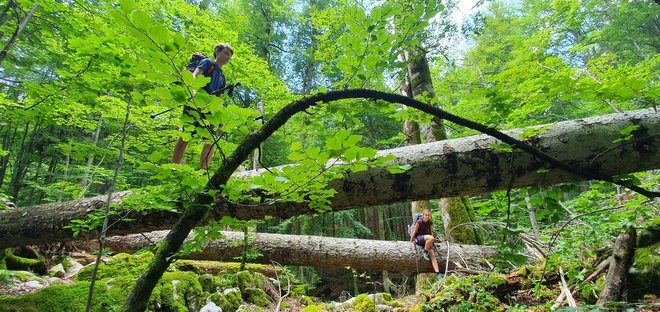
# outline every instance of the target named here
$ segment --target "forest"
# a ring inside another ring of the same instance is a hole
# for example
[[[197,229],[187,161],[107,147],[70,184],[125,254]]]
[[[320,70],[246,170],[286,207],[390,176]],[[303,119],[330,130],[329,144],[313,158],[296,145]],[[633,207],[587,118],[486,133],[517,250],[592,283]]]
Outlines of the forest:
[[[1,0],[0,11],[0,312],[9,311],[568,311],[660,311],[660,112],[660,3],[656,0],[605,1],[587,0],[419,0],[223,0]],[[187,67],[197,52],[205,54],[226,80],[226,88],[214,96],[200,89],[216,80]],[[417,216],[428,211],[430,216],[434,247],[428,251],[411,242]],[[182,141],[189,143],[179,164],[175,154]]]

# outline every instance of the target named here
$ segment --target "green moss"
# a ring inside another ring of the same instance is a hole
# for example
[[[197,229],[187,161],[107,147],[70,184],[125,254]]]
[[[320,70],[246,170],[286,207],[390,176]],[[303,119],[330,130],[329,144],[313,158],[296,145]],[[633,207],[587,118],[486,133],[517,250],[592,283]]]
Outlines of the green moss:
[[[139,254],[131,255],[123,253],[118,254],[111,258],[105,263],[100,263],[96,278],[99,279],[109,278],[121,276],[139,276],[145,271],[153,258],[153,254],[149,252],[145,252]],[[89,281],[93,272],[93,264],[82,269],[76,276],[76,280],[81,281]]]
[[[307,294],[307,286],[305,285],[291,285],[291,297],[296,298]]]
[[[378,311],[375,304],[374,300],[369,296],[365,294],[361,294],[357,296],[353,302],[352,307],[356,309],[356,311],[367,312],[376,312]]]
[[[257,288],[249,287],[241,290],[242,296],[245,301],[256,305],[260,307],[264,307],[271,304],[270,297],[266,294],[264,290]]]
[[[409,309],[409,312],[421,312],[423,311],[422,306],[422,304],[417,304],[419,305],[414,306]]]
[[[481,244],[483,241],[482,235],[473,227],[467,226],[463,226],[457,227],[457,225],[476,221],[474,214],[474,210],[468,199],[469,198],[457,197],[445,199],[446,206],[445,209],[450,216],[450,224],[446,227],[455,229],[451,233],[452,240],[457,243],[470,244]]]
[[[159,282],[156,290],[149,300],[159,302],[162,311],[175,311],[186,312],[190,310],[195,310],[202,306],[202,288],[198,280],[197,275],[191,272],[180,272],[166,272]]]
[[[633,265],[630,271],[630,293],[633,298],[636,299],[642,298],[644,294],[652,294],[656,296],[660,296],[660,291],[657,287],[657,282],[660,278],[660,242],[656,242],[656,243],[648,247],[636,249]]]
[[[241,291],[237,288],[230,288],[232,289],[227,289],[221,293],[212,294],[208,299],[212,301],[224,311],[234,311],[243,303]]]
[[[248,271],[242,271],[238,272],[234,275],[235,279],[236,286],[240,289],[242,290],[251,287],[255,284],[255,279],[252,273]]]
[[[46,270],[45,259],[41,256],[37,259],[26,258],[14,255],[12,249],[8,248],[9,249],[0,250],[0,270],[4,270],[8,269],[15,270],[29,270],[43,272]]]
[[[498,287],[506,283],[506,276],[499,274],[485,274],[461,279],[447,279],[445,288],[429,301],[429,304],[424,306],[424,309],[429,311],[444,310],[449,308],[456,309],[460,311],[503,311],[499,299],[492,294]]]
[[[85,311],[89,282],[78,282],[80,283],[65,285],[55,285],[44,289],[38,292],[20,296],[0,296],[0,312],[18,311],[32,312],[30,311],[41,312]],[[124,288],[124,291],[111,292],[107,292],[103,281],[99,281],[94,288],[95,293],[92,303],[92,311],[104,312],[105,311],[118,311],[122,304],[130,288]]]
[[[383,293],[379,293],[386,302],[391,302],[392,300],[392,295],[389,293],[381,292]]]
[[[235,274],[240,271],[240,263],[228,262],[209,261],[187,260],[178,260],[171,265],[177,270],[186,271],[191,271],[201,275],[202,274],[210,274],[217,275],[223,273]],[[270,266],[259,264],[246,264],[246,270],[253,272],[262,272],[271,276],[280,270]]]
[[[306,306],[302,311],[303,312],[319,312],[323,311],[321,307],[314,305],[308,305],[310,306]]]
[[[214,276],[210,274],[202,274],[204,275],[200,275],[198,279],[203,291],[211,293],[213,293],[217,291],[219,286],[220,280],[218,279]]]
[[[301,304],[306,306],[310,305],[314,305],[314,302],[311,297],[305,295],[301,297],[299,301]]]

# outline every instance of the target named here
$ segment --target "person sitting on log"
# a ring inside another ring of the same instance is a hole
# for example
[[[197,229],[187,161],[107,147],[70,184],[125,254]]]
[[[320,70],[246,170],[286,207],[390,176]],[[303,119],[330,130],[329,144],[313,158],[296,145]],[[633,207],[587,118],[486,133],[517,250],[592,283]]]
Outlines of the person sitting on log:
[[[433,223],[431,217],[431,213],[429,209],[424,209],[422,213],[422,217],[416,221],[414,228],[411,235],[411,243],[421,246],[423,248],[422,252],[423,258],[427,261],[431,261],[436,276],[440,281],[441,276],[436,256],[437,249],[435,246],[435,234],[433,228]]]

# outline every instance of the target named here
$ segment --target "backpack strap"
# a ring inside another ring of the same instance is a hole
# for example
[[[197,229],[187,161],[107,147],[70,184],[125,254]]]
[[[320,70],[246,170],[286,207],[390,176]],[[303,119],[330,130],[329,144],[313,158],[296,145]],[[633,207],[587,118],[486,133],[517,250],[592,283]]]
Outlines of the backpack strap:
[[[215,70],[217,64],[214,62],[212,62],[211,66],[207,70],[205,74],[206,75],[208,76],[209,75]]]

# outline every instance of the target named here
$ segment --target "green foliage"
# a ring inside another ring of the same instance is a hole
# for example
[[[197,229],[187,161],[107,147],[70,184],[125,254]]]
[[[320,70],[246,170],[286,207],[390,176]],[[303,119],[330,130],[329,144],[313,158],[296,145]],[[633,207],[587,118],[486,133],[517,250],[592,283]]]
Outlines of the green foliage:
[[[369,295],[365,294],[361,294],[357,296],[353,302],[352,306],[356,311],[367,312],[375,312],[379,310],[376,307],[375,302]]]
[[[459,278],[448,278],[445,283],[446,287],[440,290],[435,297],[430,300],[428,304],[423,305],[423,311],[433,311],[449,309],[451,311],[505,311],[499,300],[493,293],[497,287],[506,283],[506,279],[503,275],[495,274],[483,274],[478,276],[458,279]]]

